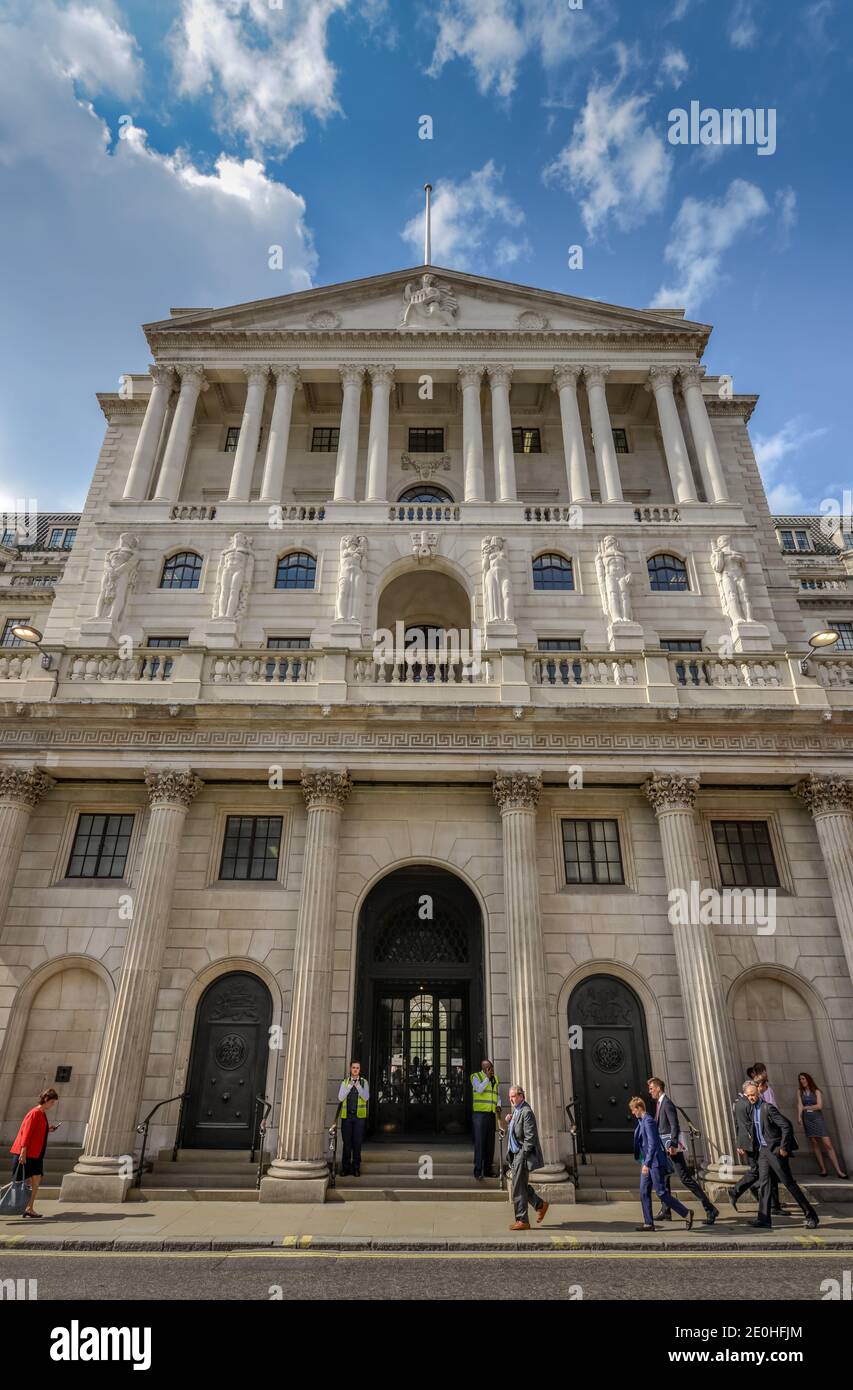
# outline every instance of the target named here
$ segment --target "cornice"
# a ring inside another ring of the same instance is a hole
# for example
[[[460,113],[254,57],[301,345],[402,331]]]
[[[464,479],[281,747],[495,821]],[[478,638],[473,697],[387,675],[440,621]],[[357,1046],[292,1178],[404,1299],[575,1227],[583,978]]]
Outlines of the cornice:
[[[558,345],[564,350],[595,347],[652,350],[673,350],[701,355],[707,343],[707,335],[692,333],[662,334],[654,330],[627,333],[623,330],[580,330],[458,329],[454,330],[378,329],[315,330],[296,328],[269,330],[198,330],[191,332],[152,333],[147,340],[157,358],[169,357],[176,349],[193,351],[196,356],[210,348],[233,352],[252,350],[315,350],[339,353],[355,348],[386,350],[393,344],[395,355],[420,356],[434,348],[450,352],[494,346],[495,350],[552,349]]]
[[[715,417],[734,417],[743,419],[745,423],[749,421],[757,405],[759,399],[758,395],[739,394],[727,399],[707,395],[703,397],[709,415]]]
[[[116,418],[129,418],[144,415],[149,399],[149,393],[131,398],[122,397],[115,393],[97,393],[96,398],[103,413],[108,422]]]

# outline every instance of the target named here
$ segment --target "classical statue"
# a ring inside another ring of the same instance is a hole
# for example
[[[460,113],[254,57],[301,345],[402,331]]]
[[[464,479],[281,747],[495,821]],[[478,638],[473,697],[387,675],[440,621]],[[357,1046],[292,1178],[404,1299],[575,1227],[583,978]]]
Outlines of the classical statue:
[[[746,572],[745,558],[732,547],[729,535],[720,535],[712,547],[711,561],[716,577],[722,607],[724,612],[732,624],[754,621],[752,611]]]
[[[511,583],[509,566],[505,553],[505,541],[499,537],[484,537],[482,544],[483,574],[483,597],[485,622],[513,622]]]
[[[212,613],[213,619],[239,619],[245,612],[250,591],[254,562],[250,539],[243,533],[235,533],[229,545],[222,553],[219,564]]]
[[[139,562],[139,538],[131,533],[122,533],[119,537],[118,545],[106,554],[100,590],[95,609],[95,618],[117,620],[121,617],[128,597],[134,586]]]
[[[336,620],[346,622],[360,622],[367,543],[365,536],[353,535],[342,536],[340,547],[340,562],[336,606]]]
[[[626,558],[616,537],[611,535],[600,540],[596,557],[596,569],[603,608],[612,624],[632,622],[630,595],[631,576]]]
[[[424,273],[420,282],[407,282],[403,292],[405,303],[400,326],[408,326],[412,314],[429,322],[438,322],[451,327],[458,308],[458,303],[450,285],[445,282],[439,282],[434,274]]]

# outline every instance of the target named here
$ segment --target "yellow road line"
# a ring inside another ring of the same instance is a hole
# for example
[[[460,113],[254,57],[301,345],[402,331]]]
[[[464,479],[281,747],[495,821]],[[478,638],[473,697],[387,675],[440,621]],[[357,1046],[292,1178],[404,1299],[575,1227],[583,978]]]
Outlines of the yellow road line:
[[[305,1248],[312,1237],[293,1238],[294,1244],[287,1247],[224,1251],[123,1251],[109,1250],[93,1251],[28,1249],[19,1246],[5,1250],[6,1255],[29,1255],[35,1257],[74,1259],[114,1258],[171,1260],[289,1258],[302,1259],[447,1260],[522,1259],[567,1260],[775,1260],[794,1259],[798,1260],[838,1258],[849,1262],[852,1252],[843,1250],[806,1248],[796,1251],[695,1252],[683,1251],[592,1251],[555,1249],[551,1251],[497,1250],[471,1251],[384,1251],[322,1250]]]

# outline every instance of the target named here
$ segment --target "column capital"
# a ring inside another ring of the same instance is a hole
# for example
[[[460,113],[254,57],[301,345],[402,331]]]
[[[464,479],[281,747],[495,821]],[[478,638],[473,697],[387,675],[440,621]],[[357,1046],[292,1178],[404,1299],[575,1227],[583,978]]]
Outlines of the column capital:
[[[510,387],[513,373],[513,367],[503,364],[492,364],[487,367],[490,383],[492,387]]]
[[[467,364],[463,364],[458,366],[457,370],[459,383],[463,389],[473,386],[480,387],[483,373],[485,369],[483,365]]]
[[[677,774],[653,772],[651,776],[643,785],[642,789],[657,815],[668,812],[679,811],[692,811],[700,785],[699,778]]]
[[[0,770],[0,803],[11,804],[21,808],[34,809],[42,799],[55,785],[55,780],[43,773],[36,766],[23,769],[5,767]]]
[[[558,392],[565,387],[576,388],[581,374],[584,370],[580,365],[563,364],[555,367],[553,371],[552,389]]]
[[[282,380],[291,379],[295,389],[301,385],[301,378],[299,368],[292,364],[274,364],[269,369],[277,382]]]
[[[372,364],[367,367],[367,371],[370,377],[373,389],[381,388],[386,386],[390,388],[393,384],[395,379],[395,367],[390,364]]]
[[[812,773],[798,783],[793,793],[802,800],[814,817],[826,814],[853,814],[853,780],[837,776],[820,776]]]
[[[611,368],[605,365],[583,366],[583,375],[587,386],[596,386],[605,387],[607,378],[611,372]]]
[[[362,386],[365,370],[364,364],[356,363],[343,363],[339,365],[339,376],[344,387],[351,386]]]
[[[269,365],[259,364],[246,364],[240,369],[247,379],[250,385],[257,383],[266,383],[270,370]]]
[[[653,364],[648,371],[648,384],[653,391],[669,386],[671,388],[679,368],[671,364]]]
[[[493,794],[502,814],[515,810],[536,810],[542,791],[541,774],[511,773],[496,773],[493,783]]]
[[[341,810],[349,796],[352,789],[352,782],[348,771],[338,772],[328,769],[303,770],[301,777],[301,785],[306,804],[309,810],[319,808]]]
[[[178,364],[175,369],[181,379],[182,387],[186,385],[194,388],[199,391],[206,391],[210,385],[206,378],[203,366],[199,364]]]
[[[698,387],[701,389],[702,382],[706,373],[706,369],[698,364],[690,364],[679,368],[678,373],[683,389],[687,387]]]
[[[181,771],[173,769],[147,771],[144,778],[152,809],[169,806],[180,809],[188,810],[193,801],[203,787],[203,781],[190,771]]]
[[[173,382],[175,371],[174,365],[163,365],[156,363],[149,366],[148,372],[155,386],[156,385],[171,386]]]

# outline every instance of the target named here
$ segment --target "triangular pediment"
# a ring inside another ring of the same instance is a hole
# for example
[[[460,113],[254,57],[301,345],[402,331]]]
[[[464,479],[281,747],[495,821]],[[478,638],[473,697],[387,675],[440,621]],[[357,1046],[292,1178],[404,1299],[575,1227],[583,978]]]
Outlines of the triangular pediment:
[[[634,309],[442,268],[422,266],[217,309],[176,309],[170,319],[146,325],[146,333],[160,342],[176,334],[310,332],[331,333],[362,332],[480,332],[602,334],[694,339],[708,337],[709,326],[686,320],[678,309],[647,310]]]

